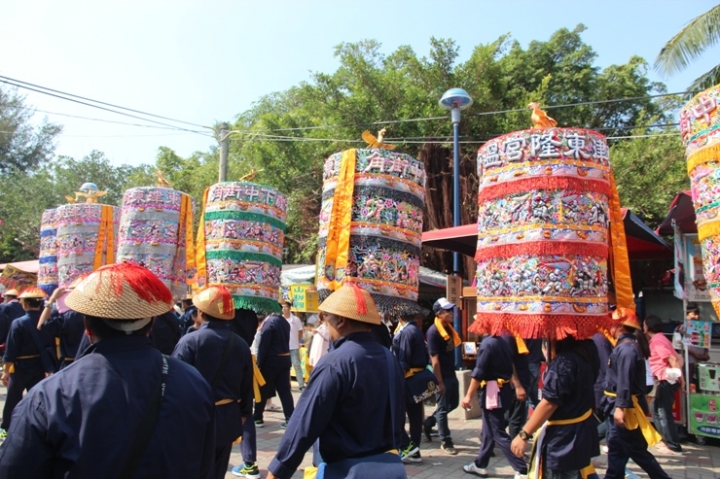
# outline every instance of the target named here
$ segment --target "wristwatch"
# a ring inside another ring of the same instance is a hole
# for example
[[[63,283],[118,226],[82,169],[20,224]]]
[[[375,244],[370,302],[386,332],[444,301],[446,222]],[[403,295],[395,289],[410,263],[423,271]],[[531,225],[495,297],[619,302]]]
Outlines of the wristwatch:
[[[521,429],[518,434],[518,435],[521,439],[525,441],[529,441],[530,440],[532,436],[526,432],[522,429]]]

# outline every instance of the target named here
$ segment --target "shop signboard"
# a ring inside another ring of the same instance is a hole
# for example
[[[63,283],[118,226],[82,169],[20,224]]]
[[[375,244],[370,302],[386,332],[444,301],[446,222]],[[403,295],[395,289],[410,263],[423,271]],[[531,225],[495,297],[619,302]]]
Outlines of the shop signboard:
[[[290,286],[290,299],[292,303],[292,310],[299,312],[314,312],[318,311],[319,301],[317,292],[314,285],[308,284],[296,284]]]
[[[689,429],[692,434],[698,434],[703,436],[720,438],[720,413],[717,406],[720,405],[720,396],[701,394],[689,394],[689,400],[690,406]]]
[[[703,260],[701,247],[697,234],[685,236],[686,240],[685,242],[686,252],[684,268],[685,276],[685,290],[687,294],[687,298],[689,302],[710,302],[710,295],[707,289],[707,284],[703,272]]]

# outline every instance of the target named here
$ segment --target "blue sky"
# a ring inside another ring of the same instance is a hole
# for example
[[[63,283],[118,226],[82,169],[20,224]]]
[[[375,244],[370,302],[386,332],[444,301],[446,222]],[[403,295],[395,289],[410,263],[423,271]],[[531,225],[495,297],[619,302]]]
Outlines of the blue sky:
[[[93,1],[85,0],[4,1],[0,23],[0,75],[111,103],[203,125],[232,120],[263,95],[288,88],[310,78],[310,72],[332,72],[338,67],[332,48],[342,42],[377,39],[387,54],[401,45],[410,45],[418,55],[427,55],[430,36],[454,39],[460,48],[460,61],[466,60],[476,45],[490,42],[508,32],[525,47],[531,40],[547,40],[556,29],[584,24],[588,27],[582,38],[598,53],[597,66],[626,62],[633,55],[640,55],[651,63],[664,43],[694,17],[710,9],[717,1],[693,0],[520,1],[395,0],[337,1],[303,0],[222,1],[158,0]],[[200,135],[93,121],[37,112],[37,121],[45,117],[66,127],[58,142],[57,153],[80,158],[94,149],[103,151],[114,164],[153,163],[159,146],[168,146],[185,156],[197,150],[207,150],[215,140]],[[127,122],[138,121],[30,92],[26,102],[41,111]],[[664,80],[651,71],[650,78],[665,81],[669,91],[683,91],[697,76],[718,62],[720,48],[713,48],[683,73]]]

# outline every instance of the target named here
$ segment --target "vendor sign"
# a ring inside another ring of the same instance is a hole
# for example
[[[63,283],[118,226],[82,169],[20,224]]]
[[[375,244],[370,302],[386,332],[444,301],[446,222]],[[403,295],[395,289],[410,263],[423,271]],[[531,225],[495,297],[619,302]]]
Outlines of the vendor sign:
[[[720,414],[718,411],[718,405],[720,402],[720,397],[711,395],[697,394],[691,394],[689,399],[690,403],[690,408],[689,429],[692,434],[699,434],[703,436],[714,437],[720,438]]]
[[[290,285],[290,300],[292,304],[292,310],[299,312],[313,312],[318,311],[318,306],[319,304],[317,291],[313,285],[307,284]]]

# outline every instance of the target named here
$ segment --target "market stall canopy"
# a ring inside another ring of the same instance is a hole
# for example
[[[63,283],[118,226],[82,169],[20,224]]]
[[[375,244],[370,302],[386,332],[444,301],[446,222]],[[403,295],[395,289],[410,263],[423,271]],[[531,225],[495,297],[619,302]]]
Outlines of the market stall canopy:
[[[623,221],[625,228],[629,255],[631,260],[653,259],[672,257],[672,251],[670,245],[662,238],[646,225],[629,209],[622,208]],[[456,227],[424,232],[422,236],[422,245],[452,251],[456,251],[474,258],[477,246],[477,224],[471,224]],[[690,202],[690,209],[693,213],[694,219],[694,211]]]
[[[677,194],[670,205],[668,213],[666,217],[655,232],[662,235],[674,235],[672,221],[674,220],[682,233],[697,233],[696,216],[693,204],[690,190],[686,190]]]
[[[9,265],[14,267],[21,271],[28,273],[37,274],[39,270],[39,260],[31,260],[29,261],[24,261],[0,264],[0,271],[4,271],[5,267]]]
[[[289,286],[294,284],[309,283],[313,283],[315,279],[316,268],[315,265],[302,266],[294,265],[283,266],[283,270],[281,274],[281,282],[282,286]],[[421,284],[431,286],[438,288],[446,288],[447,275],[421,266],[419,270],[419,279]]]

